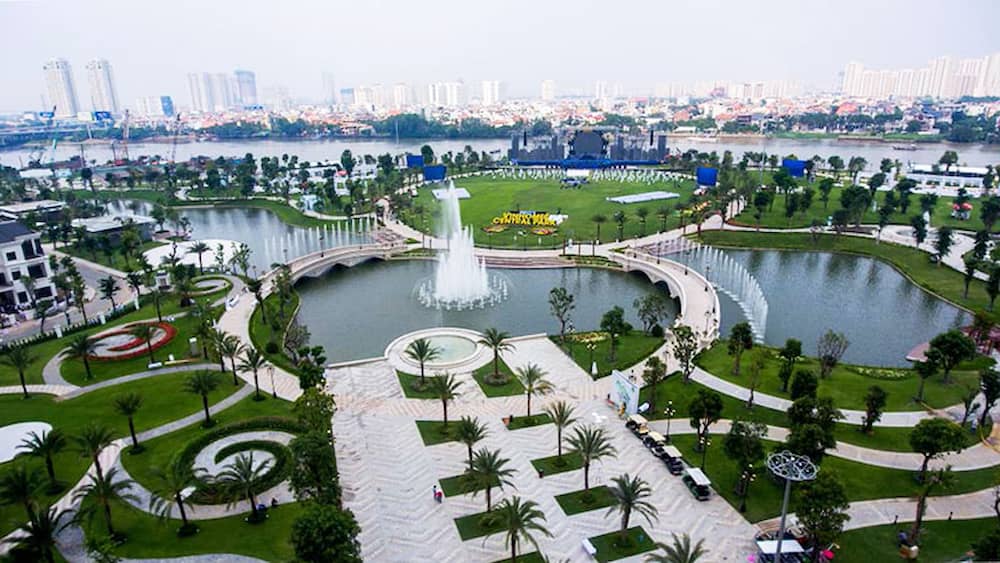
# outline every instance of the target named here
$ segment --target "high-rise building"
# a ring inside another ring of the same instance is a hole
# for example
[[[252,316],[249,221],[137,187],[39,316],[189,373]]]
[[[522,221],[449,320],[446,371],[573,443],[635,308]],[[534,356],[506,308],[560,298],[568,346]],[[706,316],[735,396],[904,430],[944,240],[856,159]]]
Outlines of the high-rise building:
[[[594,100],[607,100],[610,96],[610,91],[609,86],[607,82],[602,80],[603,81],[596,81],[595,85],[594,94]]]
[[[556,95],[556,84],[554,80],[548,79],[541,82],[541,99],[544,101],[551,101],[555,99]]]
[[[393,86],[392,93],[392,107],[398,110],[409,106],[411,102],[410,97],[410,89],[408,85],[404,83],[398,83]]]
[[[444,91],[445,97],[443,106],[454,107],[462,105],[465,103],[465,98],[464,83],[460,81],[444,83]]]
[[[86,64],[91,100],[91,110],[96,111],[107,111],[115,114],[119,114],[119,105],[112,68],[109,62],[103,59],[95,59]]]
[[[494,105],[500,102],[503,88],[501,82],[496,80],[485,80],[481,82],[481,104],[485,106]]]
[[[322,78],[323,98],[324,102],[331,106],[337,104],[339,99],[339,93],[337,89],[334,74],[330,72],[322,72]]]
[[[444,83],[437,82],[439,83],[434,83],[428,84],[427,91],[427,104],[431,106],[443,106],[445,97],[444,89]]]
[[[209,75],[208,79],[213,91],[214,105],[216,111],[224,111],[231,108],[236,105],[234,100],[232,84],[229,75],[225,73],[216,73]]]
[[[148,96],[140,98],[136,101],[136,113],[141,116],[150,117],[172,117],[174,114],[174,108],[171,96]]]
[[[72,67],[66,59],[52,59],[43,66],[48,93],[49,103],[56,106],[56,117],[75,117],[79,109],[72,73]]]
[[[885,70],[865,70],[861,63],[853,62],[848,64],[844,72],[842,91],[844,95],[875,98],[900,97],[915,97],[954,98],[973,95],[978,96],[1000,95],[1000,53],[984,57],[957,60],[947,56],[938,57],[931,60],[926,67],[915,69]]]
[[[205,93],[200,75],[196,73],[189,73],[187,76],[190,98],[191,98],[191,109],[193,112],[200,113],[211,111],[211,104],[206,103]]]
[[[240,105],[247,106],[257,105],[258,101],[255,76],[254,72],[247,70],[238,70],[234,71],[236,87],[235,90],[236,94],[236,98]]]
[[[862,77],[864,70],[863,63],[853,61],[848,63],[845,69],[841,91],[846,95],[857,95],[860,90]]]

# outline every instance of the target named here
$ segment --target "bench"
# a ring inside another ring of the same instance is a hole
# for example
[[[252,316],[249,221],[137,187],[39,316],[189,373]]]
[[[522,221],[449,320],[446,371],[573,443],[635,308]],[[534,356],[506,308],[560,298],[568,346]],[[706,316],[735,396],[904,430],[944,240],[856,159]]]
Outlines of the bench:
[[[597,552],[597,548],[591,543],[589,539],[586,538],[581,541],[584,550],[591,556],[596,556]]]

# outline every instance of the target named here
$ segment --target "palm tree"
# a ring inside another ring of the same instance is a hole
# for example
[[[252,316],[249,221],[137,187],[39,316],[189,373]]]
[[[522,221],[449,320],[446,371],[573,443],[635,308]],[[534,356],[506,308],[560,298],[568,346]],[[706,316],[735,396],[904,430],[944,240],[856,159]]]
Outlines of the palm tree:
[[[93,379],[89,363],[89,357],[95,353],[95,344],[87,335],[78,335],[69,341],[67,348],[60,355],[65,359],[78,359],[82,360],[85,368],[86,377],[88,380]]]
[[[242,352],[244,348],[240,340],[236,335],[226,334],[219,343],[219,355],[229,359],[232,369],[233,379],[234,385],[239,385],[239,381],[237,373],[237,368],[236,359]]]
[[[648,208],[640,207],[635,212],[638,219],[640,223],[641,231],[641,236],[645,236],[645,229],[647,218],[649,214]]]
[[[535,364],[530,363],[517,369],[517,376],[524,388],[527,399],[527,417],[531,418],[531,399],[533,395],[543,395],[552,391],[553,387],[551,383],[543,377],[548,374]]]
[[[210,247],[203,241],[198,241],[194,243],[188,251],[188,254],[197,254],[199,266],[199,273],[203,275],[204,274],[203,263],[203,253],[210,251]]]
[[[103,513],[109,536],[115,537],[116,533],[113,526],[111,507],[112,503],[117,500],[123,500],[135,503],[139,502],[139,497],[129,492],[136,483],[131,479],[118,477],[119,469],[113,466],[105,475],[88,475],[89,482],[83,485],[73,496],[74,502],[80,503],[79,516],[92,516],[94,511],[99,507]],[[92,503],[81,503],[87,496],[91,497]]]
[[[243,358],[237,367],[245,373],[249,371],[253,373],[255,388],[255,400],[259,401],[264,399],[260,394],[259,382],[258,378],[259,370],[264,368],[267,362],[263,355],[257,350],[251,346],[246,346],[243,350]]]
[[[40,435],[33,431],[29,433],[28,438],[23,439],[18,448],[23,450],[30,456],[44,459],[45,464],[50,483],[50,491],[54,491],[59,487],[54,468],[53,457],[65,448],[67,441],[64,434],[58,428],[42,432]]]
[[[518,543],[528,541],[538,550],[538,544],[531,532],[537,532],[549,537],[553,536],[543,523],[547,519],[536,502],[528,500],[523,502],[520,497],[515,496],[510,499],[506,499],[498,505],[493,515],[503,525],[503,529],[495,533],[506,533],[505,542],[511,549],[511,563],[515,563],[517,559]]]
[[[194,531],[189,523],[185,507],[194,509],[192,504],[184,493],[190,488],[195,487],[200,481],[196,473],[204,470],[200,468],[193,470],[181,464],[174,463],[169,465],[169,469],[165,471],[159,468],[154,468],[153,473],[159,482],[159,486],[154,492],[149,501],[149,510],[155,513],[164,521],[169,520],[173,514],[173,507],[177,507],[182,521],[182,525],[178,533],[184,535]]]
[[[613,219],[617,224],[618,240],[623,240],[624,226],[627,220],[627,215],[622,211],[616,211],[613,215]]]
[[[668,205],[664,205],[657,208],[656,214],[660,221],[660,232],[666,231],[666,225],[671,213],[671,209]]]
[[[113,405],[116,412],[121,415],[127,417],[130,435],[133,443],[133,453],[137,453],[141,451],[135,430],[134,421],[134,415],[141,409],[143,402],[143,398],[139,393],[133,392],[128,392],[116,396],[113,400]]]
[[[672,544],[656,543],[658,549],[663,551],[663,555],[658,553],[647,555],[645,559],[646,563],[695,563],[703,557],[707,552],[703,547],[704,539],[699,540],[696,544],[692,546],[690,536],[686,533],[680,536],[675,533],[672,536]]]
[[[258,307],[261,313],[261,321],[266,327],[268,324],[266,313],[266,308],[262,293],[263,287],[263,282],[257,278],[247,280],[246,284],[247,290],[253,294],[258,304]]]
[[[99,288],[102,298],[111,301],[112,310],[114,311],[117,307],[114,295],[120,288],[115,277],[110,275],[107,277],[99,280]]]
[[[500,457],[500,451],[483,448],[475,452],[471,463],[464,476],[468,483],[474,491],[474,496],[480,489],[485,491],[487,513],[492,509],[492,488],[496,485],[502,489],[504,485],[515,486],[509,479],[517,470],[507,467],[509,459]]]
[[[16,463],[14,468],[3,473],[0,477],[0,505],[22,504],[30,518],[42,483],[42,475],[38,470],[29,468],[26,463]]]
[[[73,522],[60,522],[66,513],[54,507],[45,507],[32,507],[29,512],[29,518],[27,522],[18,527],[17,531],[1,543],[8,543],[15,544],[30,554],[47,563],[55,563],[54,555],[57,550],[57,535]]]
[[[128,331],[135,337],[145,342],[150,360],[151,364],[156,362],[151,344],[152,340],[156,335],[158,330],[154,325],[147,323],[142,323],[132,326]]]
[[[431,378],[429,390],[442,402],[443,412],[443,425],[447,429],[448,421],[448,403],[461,394],[457,390],[461,387],[462,382],[456,379],[453,374],[446,373],[436,375]]]
[[[489,432],[487,427],[479,422],[477,418],[465,416],[460,419],[455,435],[459,441],[467,447],[469,467],[471,467],[473,458],[473,446],[487,436]]]
[[[211,419],[208,400],[208,395],[219,387],[219,381],[214,372],[200,371],[191,375],[184,383],[184,391],[201,396],[205,418],[204,427],[210,427],[214,423]]]
[[[113,442],[114,436],[113,431],[106,426],[95,423],[91,423],[83,428],[79,435],[72,436],[72,440],[76,449],[82,456],[90,459],[94,465],[98,476],[103,476],[103,472],[99,457],[101,451]]]
[[[210,313],[207,307],[203,306],[200,302],[195,302],[195,309],[194,314],[201,318],[201,322],[199,322],[195,328],[194,335],[197,339],[201,347],[202,355],[205,360],[209,360],[208,350],[216,330],[212,325],[210,319]]]
[[[488,328],[483,333],[482,337],[478,343],[491,349],[493,353],[493,377],[495,381],[499,381],[500,376],[499,371],[499,357],[501,352],[508,352],[513,350],[514,346],[507,341],[511,337],[507,332],[500,331],[494,328]]]
[[[601,225],[607,221],[607,217],[602,214],[596,214],[591,217],[591,221],[596,224],[596,235],[595,240],[600,244],[600,235]]]
[[[603,428],[588,425],[575,428],[573,434],[567,438],[571,451],[580,455],[583,464],[585,489],[589,491],[589,472],[591,463],[606,457],[617,457],[617,451],[609,440]]]
[[[430,362],[440,357],[441,350],[430,343],[430,341],[424,338],[418,338],[410,343],[404,351],[405,355],[409,358],[419,363],[420,369],[420,385],[423,389],[426,383],[425,378],[425,363]]]
[[[28,347],[22,344],[9,347],[0,361],[2,364],[13,368],[17,370],[24,398],[30,397],[26,386],[25,371],[37,358]]]
[[[238,454],[232,463],[228,464],[223,471],[218,474],[217,481],[230,500],[230,506],[243,499],[248,500],[251,506],[251,519],[255,521],[258,517],[256,498],[256,493],[271,463],[271,459],[255,464],[253,460],[253,452]]]
[[[557,429],[557,463],[560,464],[564,463],[562,459],[562,436],[563,430],[575,423],[577,419],[573,417],[574,411],[574,407],[565,401],[561,400],[547,406],[544,412],[549,415]]]
[[[653,519],[658,519],[658,509],[646,499],[652,496],[652,490],[648,483],[637,476],[633,478],[627,473],[613,479],[614,486],[610,489],[616,503],[610,507],[607,514],[611,514],[616,511],[621,513],[620,537],[622,541],[626,540],[630,519],[633,512],[640,514],[651,524]]]

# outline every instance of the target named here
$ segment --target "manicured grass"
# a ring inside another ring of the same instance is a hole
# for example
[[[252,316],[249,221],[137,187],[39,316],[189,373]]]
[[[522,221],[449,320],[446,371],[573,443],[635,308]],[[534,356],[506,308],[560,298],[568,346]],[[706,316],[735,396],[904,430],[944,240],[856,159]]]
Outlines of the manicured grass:
[[[545,413],[533,414],[531,417],[515,415],[514,420],[507,425],[507,430],[516,430],[553,423],[551,417]]]
[[[964,297],[964,284],[962,274],[948,267],[934,264],[927,253],[913,248],[884,242],[877,244],[874,240],[845,235],[819,234],[815,243],[808,233],[769,233],[722,231],[705,231],[702,235],[702,241],[713,246],[766,249],[820,251],[830,251],[864,255],[883,259],[891,264],[912,281],[927,290],[959,306],[971,310],[986,309],[989,305],[984,282],[974,279],[970,286],[969,297]]]
[[[482,390],[485,395],[489,398],[520,395],[524,393],[524,387],[514,374],[507,364],[501,359],[499,363],[499,373],[507,375],[507,383],[500,385],[495,385],[488,382],[486,378],[493,374],[493,367],[492,362],[476,370],[473,374],[473,378]]]
[[[192,424],[181,429],[145,442],[143,453],[136,455],[129,455],[130,449],[121,456],[122,462],[134,479],[148,487],[155,486],[156,481],[154,469],[168,467],[188,442],[208,431],[199,424]],[[254,401],[252,394],[219,413],[213,414],[214,428],[244,419],[267,416],[292,416],[291,408],[292,403],[265,395],[263,401]]]
[[[625,543],[621,543],[620,531],[616,531],[589,538],[593,546],[597,549],[596,560],[601,562],[612,561],[651,551],[657,548],[655,543],[641,526],[635,526],[627,529]]]
[[[573,337],[568,337],[567,347],[561,349],[566,353],[587,373],[591,373],[592,361],[596,361],[598,368],[598,378],[610,375],[613,369],[624,370],[644,361],[647,357],[655,352],[664,342],[663,338],[649,336],[637,329],[620,337],[617,349],[616,358],[612,361],[610,357],[611,344],[610,339],[606,334],[604,339],[596,342],[596,348],[591,352],[583,342],[573,342]],[[558,347],[560,344],[558,335],[549,337]]]
[[[644,207],[649,211],[644,230],[645,234],[652,234],[661,229],[661,221],[657,216],[657,209],[667,205],[671,210],[667,222],[667,230],[680,225],[680,217],[672,210],[679,201],[688,202],[695,186],[692,181],[646,183],[626,183],[611,181],[599,181],[586,184],[580,189],[561,189],[557,179],[496,179],[484,176],[465,178],[455,181],[457,186],[468,190],[472,197],[460,201],[463,223],[471,225],[477,245],[514,248],[530,248],[561,246],[564,239],[589,240],[597,239],[597,226],[591,219],[596,214],[603,214],[607,221],[600,227],[600,239],[604,242],[615,240],[619,234],[613,216],[618,210],[626,213],[623,238],[633,238],[643,233],[643,227],[636,214],[637,210]],[[542,236],[532,235],[529,228],[509,226],[504,232],[489,235],[481,229],[491,224],[493,218],[515,209],[546,211],[553,214],[559,213],[567,215],[556,235]],[[402,217],[406,223],[426,232],[434,232],[439,206],[428,188],[421,188],[413,204],[424,209],[423,216],[416,215],[411,207]],[[625,205],[607,201],[607,197],[641,193],[659,190],[680,193],[680,199]],[[519,235],[525,231],[527,239]]]
[[[449,425],[446,428],[443,421],[434,421],[419,420],[415,421],[425,446],[430,446],[448,442],[457,441],[457,438],[454,433],[458,426],[453,421],[449,421]]]
[[[566,452],[564,449],[564,453],[561,459],[557,456],[534,459],[531,462],[536,471],[540,472],[544,471],[544,476],[549,476],[565,472],[581,469],[583,465],[581,456],[575,452]]]
[[[913,400],[917,393],[920,381],[913,370],[893,368],[884,371],[902,374],[902,379],[885,379],[867,376],[862,373],[866,368],[841,364],[836,367],[828,378],[820,380],[818,395],[832,397],[839,408],[861,410],[865,408],[864,399],[869,387],[876,385],[888,393],[886,411],[901,411],[922,410],[922,406]],[[925,402],[936,409],[959,404],[967,386],[972,387],[978,385],[979,376],[975,370],[963,371],[956,370],[951,373],[952,382],[948,384],[943,383],[943,376],[938,375],[926,381],[924,395]],[[728,354],[726,341],[720,341],[711,348],[701,353],[697,362],[702,368],[716,376],[741,386],[748,387],[748,353],[743,355],[740,375],[733,375],[734,357]],[[765,364],[760,376],[757,392],[788,398],[788,394],[781,391],[781,383],[778,374],[783,361],[778,355],[778,349],[765,347],[767,351]],[[802,357],[796,362],[795,371],[802,369],[818,374],[820,370],[818,360],[811,357]]]
[[[858,501],[871,499],[916,496],[919,487],[914,479],[915,471],[898,470],[872,466],[827,455],[822,462],[820,470],[836,474],[843,483],[850,501]],[[712,435],[712,444],[707,453],[705,471],[713,483],[713,489],[735,507],[741,502],[734,491],[741,469],[725,455],[722,446],[724,435]],[[745,516],[752,523],[779,515],[783,488],[761,471],[750,489]],[[952,488],[935,491],[939,495],[954,495],[988,488],[999,482],[995,467],[980,470],[955,472],[956,483]],[[674,443],[692,465],[700,465],[701,453],[695,451],[696,439],[694,435],[678,435],[672,437]],[[781,446],[774,442],[765,442],[767,449],[771,450]],[[793,490],[793,504],[797,493]]]
[[[484,487],[477,486],[464,475],[458,475],[445,478],[439,480],[439,486],[443,493],[448,497],[458,496],[479,491],[484,489]],[[493,486],[500,486],[499,479],[495,478],[493,481]]]
[[[290,225],[302,227],[307,227],[325,226],[331,223],[331,221],[309,217],[297,209],[284,204],[283,202],[261,199],[243,199],[241,200],[224,200],[212,202],[205,202],[213,205],[218,208],[231,207],[245,207],[263,209],[268,211],[274,214],[285,223]],[[183,208],[183,205],[177,207]]]
[[[126,261],[125,257],[120,246],[115,247],[113,252],[110,257],[102,251],[88,252],[79,242],[74,242],[67,246],[59,246],[57,250],[88,261],[93,262],[116,269],[120,271],[126,271],[136,266],[136,256],[148,250],[164,245],[166,243],[150,240],[142,243],[135,253]]]
[[[264,304],[267,309],[267,319],[270,322],[264,324],[260,304],[256,306],[252,314],[249,329],[251,341],[258,350],[264,353],[265,357],[273,364],[293,374],[298,372],[297,368],[289,357],[285,355],[282,347],[287,325],[275,331],[270,323],[279,313],[279,297],[275,292],[264,299]],[[286,304],[287,310],[297,311],[299,306],[299,293],[292,291],[290,303]],[[279,353],[268,353],[266,344],[274,341],[279,347]],[[250,294],[247,298],[255,298]]]
[[[958,561],[970,551],[971,544],[980,539],[997,527],[996,517],[971,520],[939,521],[924,521],[921,536],[920,561],[934,562],[941,561]],[[911,523],[901,523],[895,526],[890,524],[856,529],[844,533],[836,540],[841,549],[835,551],[837,560],[848,562],[888,561],[899,560],[896,547],[896,539],[899,531],[909,532]]]
[[[488,535],[502,532],[504,527],[502,518],[484,518],[484,516],[489,516],[490,512],[483,512],[464,516],[453,519],[458,529],[460,537],[463,541]]]
[[[612,506],[616,501],[614,496],[610,488],[606,486],[592,487],[589,491],[581,490],[556,496],[555,499],[566,515],[571,515]]]
[[[249,524],[244,521],[246,514],[238,514],[224,518],[194,521],[199,528],[199,533],[185,537],[178,537],[176,531],[180,524],[179,520],[161,521],[155,516],[139,510],[121,501],[115,501],[112,506],[112,518],[116,531],[127,536],[127,541],[114,550],[118,556],[132,558],[162,558],[211,553],[244,555],[270,561],[289,561],[295,557],[289,540],[293,523],[304,510],[298,503],[283,504],[275,509],[269,509],[267,521],[257,524]],[[85,533],[102,537],[107,535],[102,514],[98,513],[95,518],[84,524]]]
[[[397,370],[396,373],[398,380],[405,397],[419,399],[439,399],[430,389],[429,382],[426,389],[420,390],[418,387],[421,379],[419,375],[413,375],[404,373]]]

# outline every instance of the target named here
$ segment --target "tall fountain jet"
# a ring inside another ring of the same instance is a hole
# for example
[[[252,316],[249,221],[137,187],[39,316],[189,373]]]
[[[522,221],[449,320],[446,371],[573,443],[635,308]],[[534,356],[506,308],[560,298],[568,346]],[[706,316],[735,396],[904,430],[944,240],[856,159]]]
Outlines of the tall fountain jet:
[[[450,179],[445,196],[441,199],[442,209],[442,223],[438,234],[440,238],[447,240],[447,250],[439,256],[434,278],[421,284],[418,289],[418,299],[427,306],[448,309],[458,309],[481,308],[501,301],[507,294],[506,284],[502,279],[490,277],[483,259],[477,259],[474,252],[474,240],[471,228],[462,226],[458,194],[453,183]]]

